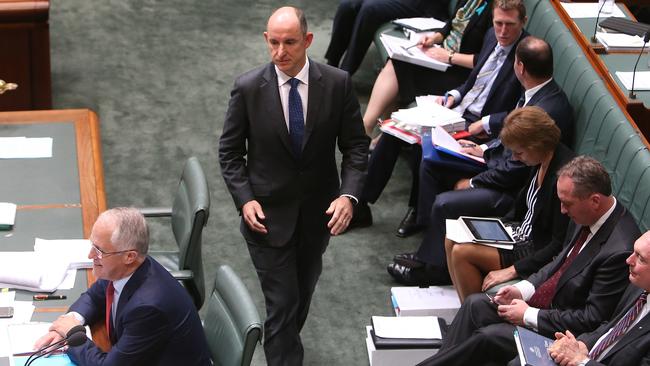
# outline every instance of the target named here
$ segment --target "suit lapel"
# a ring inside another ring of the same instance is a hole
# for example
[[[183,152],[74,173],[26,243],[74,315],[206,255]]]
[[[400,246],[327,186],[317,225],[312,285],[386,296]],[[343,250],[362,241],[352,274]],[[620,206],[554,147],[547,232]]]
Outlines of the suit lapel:
[[[566,270],[559,280],[556,292],[556,294],[566,282],[578,274],[590,263],[600,250],[603,244],[605,244],[614,227],[620,218],[623,207],[617,202],[614,210],[608,219],[603,224],[598,231]]]
[[[555,83],[552,79],[551,82],[550,82],[543,87],[536,93],[535,93],[531,99],[527,104],[528,105],[536,105],[539,101],[539,100],[548,95],[553,93],[555,90]]]
[[[514,62],[515,53],[516,47],[519,41],[528,35],[524,30],[521,35],[517,42],[510,51],[504,63],[500,69],[498,74],[492,86],[486,99],[486,105],[488,104],[494,94],[498,92],[501,93],[501,85],[507,77],[513,74],[512,66]]]
[[[151,265],[150,259],[147,257],[140,267],[135,271],[124,287],[120,295],[118,305],[116,310],[115,329],[115,333],[118,338],[122,331],[121,322],[121,317],[122,311],[134,293],[146,279]]]
[[[306,119],[305,132],[302,146],[303,150],[313,131],[318,121],[318,117],[320,114],[320,107],[324,94],[324,86],[322,80],[322,75],[317,64],[310,59],[309,62],[310,65],[309,70],[308,102]]]
[[[271,129],[277,132],[281,141],[292,157],[293,155],[289,133],[283,111],[279,92],[277,76],[273,63],[269,63],[262,76],[261,84],[260,84],[262,103],[266,108],[267,114],[267,119],[271,125]]]

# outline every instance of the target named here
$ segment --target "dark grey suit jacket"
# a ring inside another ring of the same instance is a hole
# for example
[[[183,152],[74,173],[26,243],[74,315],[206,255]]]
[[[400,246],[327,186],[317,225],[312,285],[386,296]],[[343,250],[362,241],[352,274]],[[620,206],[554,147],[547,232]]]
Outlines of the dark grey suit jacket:
[[[369,140],[364,131],[357,100],[353,92],[349,75],[344,71],[310,60],[308,102],[302,153],[299,160],[293,155],[288,131],[282,109],[274,65],[270,63],[243,74],[237,78],[232,91],[219,148],[219,156],[223,177],[239,211],[247,201],[259,200],[266,217],[263,223],[268,230],[267,236],[252,232],[242,220],[241,225],[242,234],[249,243],[279,247],[287,243],[299,225],[302,232],[317,238],[328,235],[327,223],[330,218],[325,213],[331,201],[341,194],[349,194],[359,198],[365,177]],[[342,154],[340,183],[335,158],[335,149],[337,145]]]
[[[576,334],[592,331],[612,316],[614,309],[627,284],[628,272],[625,260],[631,254],[634,241],[640,236],[640,232],[632,216],[618,201],[613,212],[560,278],[550,309],[540,309],[538,316],[538,327],[539,333],[552,338],[555,331],[567,329]],[[567,230],[568,240],[565,240],[565,247],[556,258],[531,276],[527,279],[537,288],[559,269],[574,242],[580,227],[571,221]]]
[[[603,365],[614,366],[643,365],[650,365],[650,315],[646,315],[630,330],[621,338],[618,342],[605,356],[600,362],[591,360],[586,364],[589,366]],[[581,335],[577,338],[584,342],[590,350],[591,350],[599,338],[616,325],[616,324],[632,306],[643,291],[642,289],[630,284],[619,302],[613,317],[611,321],[603,324],[593,332]]]

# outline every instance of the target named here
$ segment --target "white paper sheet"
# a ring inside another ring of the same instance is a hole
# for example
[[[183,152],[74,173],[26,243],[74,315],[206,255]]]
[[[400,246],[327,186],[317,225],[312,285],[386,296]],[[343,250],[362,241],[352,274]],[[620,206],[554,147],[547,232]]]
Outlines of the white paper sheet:
[[[597,18],[601,6],[597,3],[566,3],[562,2],[561,4],[562,6],[569,16],[569,17],[574,19],[581,18]],[[625,17],[624,13],[621,10],[618,6],[614,6],[613,11],[609,14],[601,12],[600,19],[611,17]]]
[[[7,326],[7,331],[9,335],[9,342],[12,355],[13,354],[23,354],[32,352],[35,344],[36,340],[48,332],[52,323],[28,323],[24,324],[12,324]]]
[[[432,18],[418,17],[413,18],[403,18],[394,20],[393,23],[413,29],[417,30],[421,32],[430,30],[438,28],[442,28],[445,26],[445,22]]]
[[[650,71],[637,71],[636,74],[634,84],[634,90],[642,91],[646,91],[650,90]],[[615,74],[619,79],[627,90],[632,90],[632,80],[633,72],[623,72],[617,71]]]
[[[0,225],[6,225],[13,226],[15,222],[16,210],[17,206],[13,203],[4,202],[0,202]]]
[[[31,321],[35,307],[31,301],[16,301],[11,305],[14,309],[14,315],[12,318],[8,318],[0,319],[0,326],[7,326],[11,324],[18,324],[27,323]]]
[[[460,302],[456,290],[452,287],[431,286],[426,288],[414,287],[391,287],[391,293],[401,310],[406,310],[426,308],[431,309],[455,309],[460,308]]]
[[[52,151],[53,139],[50,137],[37,138],[15,137],[5,137],[0,139],[0,158],[8,159],[13,158],[52,158]]]
[[[80,268],[92,268],[92,260],[87,257],[91,249],[91,242],[86,239],[72,239],[50,240],[35,238],[34,251],[53,260],[64,261],[69,263],[71,269]]]
[[[408,39],[400,38],[384,34],[379,37],[388,54],[391,58],[418,65],[440,71],[445,72],[450,65],[446,63],[440,62],[426,55],[422,50],[417,47],[408,48],[415,44],[414,42]]]
[[[401,317],[393,317],[373,316],[372,320],[375,333],[378,337],[389,338],[418,339],[442,339],[442,337],[437,317],[433,316]]]
[[[25,289],[29,291],[36,291],[53,292],[63,280],[68,270],[68,263],[52,259],[34,252],[0,252],[0,287],[6,287],[20,289]]]

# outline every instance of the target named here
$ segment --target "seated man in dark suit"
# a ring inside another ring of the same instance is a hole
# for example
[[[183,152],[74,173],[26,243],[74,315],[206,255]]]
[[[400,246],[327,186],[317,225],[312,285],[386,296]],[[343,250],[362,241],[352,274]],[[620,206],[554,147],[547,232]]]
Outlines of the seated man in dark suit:
[[[576,339],[570,331],[555,334],[557,340],[548,350],[555,362],[562,365],[591,366],[604,365],[613,366],[648,365],[650,360],[650,306],[647,302],[647,295],[650,290],[650,232],[647,232],[634,243],[634,251],[626,261],[629,267],[629,279],[631,283],[627,288],[618,304],[613,316],[609,322],[603,324],[593,332],[582,334]],[[519,365],[518,359],[510,364]]]
[[[133,208],[114,208],[102,213],[94,224],[90,237],[93,246],[88,256],[93,262],[93,273],[98,280],[71,306],[68,313],[59,317],[53,324],[49,333],[40,338],[34,346],[38,348],[61,340],[73,326],[100,324],[105,325],[112,345],[111,351],[105,352],[89,340],[77,347],[70,347],[67,352],[71,359],[79,366],[100,365],[211,365],[210,354],[199,316],[189,295],[167,270],[147,255],[149,239],[148,229],[144,218],[138,210]]]
[[[501,288],[493,300],[483,293],[471,294],[462,305],[447,334],[439,353],[424,361],[420,365],[462,365],[483,364],[491,362],[504,364],[515,357],[517,353],[513,332],[515,325],[527,326],[548,337],[559,331],[568,330],[575,333],[591,332],[612,315],[616,305],[627,284],[626,261],[632,250],[632,242],[641,235],[632,215],[611,195],[611,184],[609,176],[602,165],[593,158],[581,156],[572,160],[558,172],[557,190],[563,213],[567,214],[571,219],[563,249],[557,257],[529,278],[514,285]]]
[[[522,0],[497,0],[492,3],[493,12],[492,19],[493,28],[488,29],[484,37],[481,50],[474,58],[474,67],[464,83],[453,90],[449,91],[447,105],[463,115],[467,122],[476,121],[482,116],[514,109],[521,93],[521,85],[512,71],[517,44],[529,34],[522,29],[527,21],[525,7]],[[368,202],[373,203],[378,199],[389,180],[400,152],[406,143],[385,133],[380,139],[369,160],[368,173],[361,199],[355,209],[355,213],[349,228],[368,226],[372,224],[372,218]],[[415,217],[414,206],[416,207],[418,187],[417,167],[413,166],[414,174],[408,212],[398,230],[398,236],[405,237],[417,232],[413,225]],[[415,165],[419,164],[421,154],[418,146],[414,146],[416,153]],[[527,178],[527,170],[522,176],[522,182]]]
[[[440,284],[450,283],[446,267],[444,243],[446,219],[455,219],[462,215],[471,216],[504,216],[511,207],[517,194],[527,178],[528,169],[522,164],[511,159],[510,152],[497,140],[492,140],[484,153],[479,147],[466,149],[476,155],[483,155],[487,163],[487,170],[465,169],[461,166],[443,166],[435,161],[423,160],[420,172],[420,190],[418,204],[420,208],[418,219],[419,223],[428,227],[416,253],[398,254],[389,266],[389,272],[398,282],[411,285]],[[553,79],[553,54],[550,45],[541,39],[529,35],[517,45],[514,66],[514,74],[525,89],[517,106],[538,106],[548,113],[561,130],[561,140],[567,147],[571,145],[574,127],[572,109],[565,94]],[[478,133],[488,132],[493,136],[497,137],[506,116],[506,112],[492,114],[472,124],[469,130]],[[489,275],[489,281],[504,281],[519,276],[527,276],[540,268],[517,268],[518,274],[513,266]]]

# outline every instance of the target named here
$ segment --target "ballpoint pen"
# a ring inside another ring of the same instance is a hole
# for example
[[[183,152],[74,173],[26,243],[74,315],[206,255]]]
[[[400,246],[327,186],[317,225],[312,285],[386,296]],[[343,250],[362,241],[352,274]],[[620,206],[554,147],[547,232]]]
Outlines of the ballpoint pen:
[[[66,295],[50,295],[38,294],[33,296],[33,300],[39,301],[50,300],[63,300],[67,298]]]

